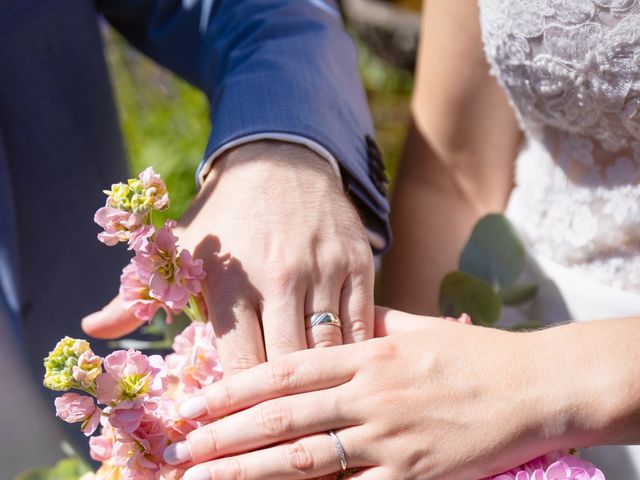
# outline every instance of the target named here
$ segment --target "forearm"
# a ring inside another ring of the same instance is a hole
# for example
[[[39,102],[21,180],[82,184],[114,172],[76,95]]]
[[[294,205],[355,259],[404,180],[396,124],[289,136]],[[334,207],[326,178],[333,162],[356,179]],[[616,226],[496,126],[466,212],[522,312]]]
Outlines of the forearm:
[[[537,376],[535,393],[540,396],[541,418],[546,419],[541,423],[540,436],[542,441],[558,441],[561,448],[590,446],[606,444],[627,444],[640,442],[640,363],[638,359],[640,340],[640,317],[565,325],[531,334],[534,342],[532,346],[535,364],[530,365]]]
[[[490,74],[481,43],[477,8],[464,2],[431,1],[423,12],[421,41],[417,66],[417,74],[412,101],[413,125],[402,160],[394,192],[392,223],[395,240],[383,270],[384,304],[414,313],[435,314],[439,284],[444,274],[457,267],[459,253],[477,219],[485,213],[500,211],[504,208],[512,186],[513,168],[521,137],[512,111],[495,79]]]
[[[437,312],[437,299],[440,282],[446,273],[457,268],[459,254],[475,223],[488,210],[473,198],[447,166],[447,161],[442,159],[432,148],[427,138],[413,125],[408,137],[398,173],[393,195],[391,221],[394,234],[394,244],[385,261],[383,268],[383,303],[393,308],[418,314],[432,315]]]

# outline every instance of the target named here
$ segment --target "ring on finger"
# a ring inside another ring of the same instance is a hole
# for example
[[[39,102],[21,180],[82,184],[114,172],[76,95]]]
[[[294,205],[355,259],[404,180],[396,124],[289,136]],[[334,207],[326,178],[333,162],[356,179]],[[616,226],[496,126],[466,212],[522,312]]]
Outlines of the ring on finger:
[[[308,329],[317,326],[324,325],[335,326],[342,329],[342,324],[340,318],[336,315],[331,312],[317,312],[310,315],[305,318],[305,328]]]
[[[330,437],[333,442],[339,457],[341,468],[343,472],[347,470],[347,463],[346,454],[344,448],[335,431],[329,431],[328,433]]]

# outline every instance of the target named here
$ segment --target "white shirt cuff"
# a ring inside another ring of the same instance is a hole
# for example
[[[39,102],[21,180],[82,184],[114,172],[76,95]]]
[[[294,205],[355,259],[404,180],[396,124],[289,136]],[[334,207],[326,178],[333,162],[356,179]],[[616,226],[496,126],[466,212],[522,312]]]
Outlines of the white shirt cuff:
[[[203,163],[200,169],[197,180],[199,188],[211,169],[214,161],[225,152],[231,149],[244,144],[260,140],[276,140],[305,146],[327,161],[331,166],[340,182],[342,181],[340,170],[338,163],[334,156],[325,148],[316,142],[305,137],[292,134],[269,132],[265,132],[241,137],[223,145],[212,153]]]

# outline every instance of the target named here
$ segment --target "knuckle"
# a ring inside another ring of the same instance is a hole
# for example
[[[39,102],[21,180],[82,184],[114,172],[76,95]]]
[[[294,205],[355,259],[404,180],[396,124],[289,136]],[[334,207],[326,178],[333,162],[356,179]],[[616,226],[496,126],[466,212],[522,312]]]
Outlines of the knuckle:
[[[293,262],[281,264],[276,267],[272,267],[269,276],[273,287],[277,290],[288,290],[295,285],[300,276],[300,264]]]
[[[295,442],[285,446],[285,462],[288,469],[305,474],[311,472],[315,469],[315,459],[309,450],[300,442]]]
[[[290,418],[281,402],[279,401],[273,401],[262,404],[258,409],[257,422],[263,433],[270,437],[279,437],[289,430]]]
[[[273,362],[268,369],[268,377],[270,380],[272,385],[277,392],[287,392],[296,386],[296,368],[293,362],[286,358],[280,358]]]
[[[370,361],[377,364],[387,363],[391,361],[395,358],[397,354],[397,350],[396,346],[392,343],[388,341],[383,341],[373,340],[370,345],[374,348],[369,348],[369,353]]]
[[[374,268],[373,255],[371,249],[367,247],[366,249],[362,248],[358,248],[352,255],[350,261],[350,268],[352,273],[356,274],[360,274],[367,275],[374,272]]]
[[[344,254],[344,247],[340,243],[336,243],[335,246],[331,246],[325,250],[318,260],[319,264],[319,267],[324,268],[333,272],[340,273],[347,271],[349,267],[349,260]]]
[[[339,345],[342,343],[335,339],[325,339],[323,340],[314,342],[313,344],[313,348],[326,348]]]
[[[216,408],[226,411],[230,410],[234,405],[234,398],[230,384],[227,382],[222,382],[218,387],[218,389],[215,401],[216,403]],[[215,383],[213,387],[216,387]]]
[[[248,477],[246,469],[238,460],[232,460],[228,460],[226,465],[224,478],[231,480],[246,480]]]
[[[369,337],[372,328],[372,322],[366,320],[362,318],[355,318],[350,321],[349,327],[349,331],[354,338],[358,340],[364,339]]]
[[[188,438],[192,453],[194,457],[194,461],[199,461],[211,458],[220,450],[219,438],[213,424],[210,424],[200,429],[194,430]]]
[[[342,335],[340,329],[330,326],[328,327],[316,327],[314,332],[308,337],[310,345],[314,348],[324,348],[343,344],[342,343]]]
[[[259,364],[259,362],[254,356],[236,353],[231,356],[226,362],[223,362],[226,373],[227,370],[236,371],[242,371],[247,370]]]

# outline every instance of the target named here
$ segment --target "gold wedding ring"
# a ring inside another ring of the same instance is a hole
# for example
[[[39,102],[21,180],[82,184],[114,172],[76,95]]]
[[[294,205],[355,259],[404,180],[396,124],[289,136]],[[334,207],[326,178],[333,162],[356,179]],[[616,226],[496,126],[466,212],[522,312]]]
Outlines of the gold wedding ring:
[[[325,325],[335,326],[341,328],[342,326],[340,319],[338,316],[330,312],[317,312],[310,315],[305,318],[305,325],[306,329],[308,329],[316,326]]]

